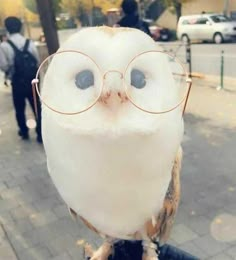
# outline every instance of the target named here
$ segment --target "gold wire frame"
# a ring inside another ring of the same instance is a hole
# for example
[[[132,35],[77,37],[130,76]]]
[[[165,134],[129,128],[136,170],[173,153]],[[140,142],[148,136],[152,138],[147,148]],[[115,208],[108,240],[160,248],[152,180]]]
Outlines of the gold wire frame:
[[[144,112],[152,114],[162,114],[167,113],[172,111],[178,107],[183,103],[184,103],[182,114],[183,117],[187,104],[191,89],[192,84],[192,80],[188,76],[188,74],[181,61],[172,55],[168,53],[161,51],[155,50],[145,51],[140,53],[132,58],[128,63],[123,73],[117,70],[108,70],[103,73],[101,69],[94,59],[88,55],[80,51],[74,50],[65,50],[63,51],[59,51],[47,57],[40,65],[37,71],[35,79],[32,80],[32,86],[36,115],[38,114],[37,107],[37,100],[36,95],[38,95],[40,99],[41,103],[51,110],[57,113],[64,115],[74,115],[79,114],[85,112],[91,108],[97,103],[100,98],[104,88],[104,81],[108,72],[116,72],[121,75],[122,83],[124,87],[126,96],[131,103],[137,108]],[[45,63],[56,55],[59,55],[63,53],[76,53],[88,58],[95,64],[101,75],[103,80],[100,92],[97,98],[89,105],[84,109],[80,111],[76,112],[63,112],[56,109],[46,103],[41,96],[39,89],[39,79],[40,71]],[[157,112],[144,109],[135,103],[132,99],[128,94],[127,88],[127,84],[125,84],[125,76],[130,65],[135,59],[144,54],[148,54],[149,53],[162,53],[170,57],[171,59],[176,60],[183,70],[184,74],[175,74],[180,76],[184,76],[187,86],[187,92],[177,105],[167,110]]]

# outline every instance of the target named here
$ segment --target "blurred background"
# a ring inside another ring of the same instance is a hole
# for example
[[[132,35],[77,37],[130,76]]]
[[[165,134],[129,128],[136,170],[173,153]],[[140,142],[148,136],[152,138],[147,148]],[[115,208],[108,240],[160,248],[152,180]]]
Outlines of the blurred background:
[[[236,41],[236,0],[139,0],[139,16],[147,22],[153,38],[159,46],[182,61],[193,80],[193,85],[185,116],[185,130],[183,142],[184,157],[181,178],[182,189],[180,207],[168,243],[192,254],[200,259],[213,260],[236,260],[236,152]],[[60,197],[47,173],[45,152],[33,138],[29,141],[22,141],[16,134],[16,126],[10,86],[4,85],[4,74],[0,72],[0,259],[21,260],[68,260],[83,259],[83,245],[87,241],[98,247],[100,240],[96,235],[85,228],[83,224],[74,222],[69,216],[67,207]],[[114,26],[123,14],[120,7],[122,0],[0,0],[0,40],[6,40],[6,32],[4,28],[4,19],[8,16],[18,16],[24,24],[23,33],[26,37],[33,39],[37,45],[41,60],[54,52],[72,34],[84,27],[102,25]],[[32,133],[35,127],[34,115],[27,109],[27,125]]]
[[[222,13],[231,18],[236,20],[236,2],[232,0],[205,1],[203,0],[139,0],[139,11],[141,18],[149,22],[153,34],[156,41],[159,38],[155,30],[163,28],[170,30],[172,34],[168,39],[172,40],[176,40],[176,33],[177,23],[181,15],[185,16],[188,15],[206,13]],[[52,3],[53,11],[55,16],[57,28],[59,31],[64,30],[70,30],[86,26],[93,26],[104,25],[113,26],[120,18],[122,14],[120,7],[122,0],[50,0],[50,6]],[[24,33],[29,37],[34,39],[43,41],[43,32],[40,23],[40,19],[38,13],[37,4],[35,0],[15,0],[14,2],[11,0],[5,0],[0,2],[0,32],[2,36],[4,34],[3,21],[8,16],[15,16],[20,17],[24,24]],[[40,2],[44,5],[44,0]]]
[[[139,14],[142,20],[148,23],[151,34],[154,40],[160,43],[166,51],[171,52],[178,56],[182,62],[186,63],[188,58],[185,44],[189,40],[193,44],[191,54],[191,70],[201,73],[206,73],[212,75],[216,75],[220,73],[219,68],[221,62],[222,50],[224,53],[224,62],[226,66],[224,73],[228,76],[233,76],[234,72],[233,67],[236,66],[236,57],[231,55],[235,51],[236,27],[236,1],[232,0],[220,0],[216,1],[212,0],[207,1],[201,0],[139,0]],[[37,42],[41,59],[45,58],[48,54],[45,42],[47,43],[49,50],[49,54],[55,52],[59,45],[64,41],[72,34],[83,27],[104,25],[113,26],[123,15],[120,7],[122,0],[53,0],[49,1],[23,0],[5,0],[0,2],[0,37],[4,40],[5,32],[3,21],[8,16],[15,16],[20,17],[24,25],[23,34]],[[55,21],[55,26],[47,22],[50,20]],[[219,64],[218,68],[211,66],[216,63]],[[205,63],[201,63],[203,55],[205,59]],[[40,22],[40,15],[42,23],[43,29]]]

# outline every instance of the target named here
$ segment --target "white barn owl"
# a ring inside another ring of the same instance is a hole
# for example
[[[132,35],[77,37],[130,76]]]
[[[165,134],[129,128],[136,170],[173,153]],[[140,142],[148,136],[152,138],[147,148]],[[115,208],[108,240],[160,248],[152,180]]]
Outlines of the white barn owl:
[[[161,244],[167,240],[172,222],[179,202],[179,174],[181,163],[181,150],[180,146],[184,130],[182,116],[183,106],[179,105],[180,95],[174,86],[174,77],[166,56],[159,52],[156,43],[148,36],[139,30],[119,28],[99,27],[84,29],[72,36],[60,49],[58,53],[53,57],[42,84],[42,90],[40,94],[43,102],[42,111],[43,140],[47,157],[48,171],[58,191],[70,209],[73,215],[81,217],[85,224],[98,233],[104,236],[106,240],[99,250],[92,252],[88,246],[87,251],[92,260],[99,259],[107,259],[112,251],[112,244],[116,239],[143,240],[144,253],[143,259],[158,259],[153,241],[159,238]],[[155,113],[155,111],[165,112],[167,113]],[[73,52],[64,52],[69,50]]]

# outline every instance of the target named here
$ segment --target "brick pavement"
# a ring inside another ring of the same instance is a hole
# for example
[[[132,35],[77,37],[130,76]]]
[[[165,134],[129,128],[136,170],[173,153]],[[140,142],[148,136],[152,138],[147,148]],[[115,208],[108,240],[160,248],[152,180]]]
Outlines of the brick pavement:
[[[226,91],[216,91],[211,84],[204,81],[196,81],[193,89],[186,119],[186,132],[184,140],[184,163],[182,175],[182,198],[180,207],[169,243],[175,245],[202,259],[226,260],[231,259],[236,259],[236,193],[236,168],[235,157],[236,135],[235,131],[236,123],[236,89],[235,85],[230,82]],[[82,246],[86,240],[96,246],[100,244],[100,238],[85,228],[81,222],[76,223],[70,218],[65,204],[61,199],[47,173],[43,147],[36,142],[36,136],[33,130],[30,131],[31,141],[22,142],[16,134],[16,128],[11,99],[10,90],[0,84],[0,225],[0,259],[41,260],[51,259],[58,260],[82,259]],[[28,110],[28,119],[33,115]]]

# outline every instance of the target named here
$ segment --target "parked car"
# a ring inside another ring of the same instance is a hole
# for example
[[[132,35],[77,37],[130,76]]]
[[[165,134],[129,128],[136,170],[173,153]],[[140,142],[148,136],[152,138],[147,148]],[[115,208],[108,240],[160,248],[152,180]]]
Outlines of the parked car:
[[[185,42],[189,40],[212,41],[219,44],[225,41],[230,41],[236,38],[236,23],[226,16],[219,14],[198,14],[200,15],[181,16],[178,22],[177,31],[177,38]]]
[[[168,29],[166,28],[161,27],[157,25],[153,25],[149,27],[150,32],[152,36],[155,41],[168,41],[170,37],[170,34]]]
[[[162,27],[156,24],[153,20],[149,19],[144,19],[143,21],[147,23],[149,25],[149,29],[152,37],[155,41],[168,41],[170,38],[170,33],[169,29]]]
[[[56,17],[56,21],[57,27],[59,30],[62,29],[72,29],[77,28],[77,25],[74,18],[69,15],[71,14],[67,13],[61,13]]]

